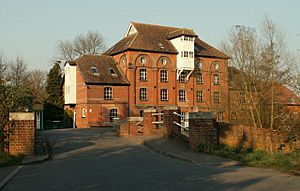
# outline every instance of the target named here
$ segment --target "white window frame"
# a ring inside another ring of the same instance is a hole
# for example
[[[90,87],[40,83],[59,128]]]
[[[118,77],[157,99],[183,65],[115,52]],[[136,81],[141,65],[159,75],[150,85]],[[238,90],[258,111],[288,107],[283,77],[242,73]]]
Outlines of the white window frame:
[[[167,70],[160,70],[160,81],[163,82],[168,82],[168,74]]]
[[[179,90],[179,94],[177,95],[179,95],[178,99],[180,100],[178,101],[185,102],[186,100],[186,91],[184,90]]]
[[[214,91],[213,94],[213,100],[215,103],[219,103],[221,99],[221,95],[219,91]],[[218,98],[218,99],[217,100],[217,98]]]
[[[203,77],[202,72],[197,72],[196,75],[196,82],[199,84],[203,84]]]
[[[113,108],[109,110],[109,115],[111,123],[115,117],[116,119],[118,116],[118,109],[117,108]]]
[[[161,89],[160,91],[161,101],[168,101],[168,89]]]
[[[187,75],[185,71],[184,71],[180,73],[179,78],[179,82],[182,83],[186,83],[187,81]]]
[[[113,98],[113,94],[112,87],[104,87],[104,100],[112,100]]]
[[[83,107],[81,110],[81,117],[84,118],[86,117],[86,109]]]
[[[204,101],[203,96],[203,91],[201,90],[197,90],[196,92],[196,96],[197,102],[203,102]]]
[[[214,85],[220,85],[220,74],[214,74],[213,77],[213,81]]]
[[[140,81],[147,81],[147,69],[145,68],[141,68],[140,71]]]
[[[143,101],[147,101],[148,97],[147,96],[147,88],[140,88],[140,100]]]

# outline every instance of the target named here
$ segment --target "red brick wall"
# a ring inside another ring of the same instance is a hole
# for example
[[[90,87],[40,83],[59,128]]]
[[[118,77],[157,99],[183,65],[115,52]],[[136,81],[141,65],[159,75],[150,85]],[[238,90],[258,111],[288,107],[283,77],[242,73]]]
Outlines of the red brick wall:
[[[217,112],[222,111],[224,112],[224,120],[228,121],[229,117],[228,112],[229,108],[228,107],[228,63],[226,59],[206,58],[200,58],[202,63],[203,65],[201,71],[203,74],[203,84],[197,84],[196,79],[196,72],[193,72],[190,76],[190,80],[186,83],[180,83],[176,79],[176,54],[169,54],[153,53],[137,51],[127,51],[124,53],[113,56],[118,63],[131,83],[129,95],[130,112],[130,116],[140,116],[140,111],[148,107],[157,106],[155,107],[167,108],[169,106],[179,106],[183,112],[200,111],[213,111]],[[218,72],[220,75],[220,85],[213,85],[213,74],[215,73],[213,63],[216,62],[221,62]],[[139,89],[143,87],[148,88],[148,101],[141,101],[139,97]],[[140,82],[139,77],[139,68],[146,68],[148,75],[148,81],[144,82]],[[179,102],[178,97],[179,88],[187,91],[187,102]],[[168,82],[164,83],[160,82],[160,70],[165,68],[168,72]],[[168,89],[169,99],[168,101],[160,101],[160,89]],[[196,102],[196,90],[202,90],[204,94],[204,102]],[[213,91],[220,91],[221,95],[221,101],[218,103],[214,103],[212,99],[213,97]],[[160,61],[161,57],[169,58],[167,63],[164,67]],[[140,64],[140,60],[141,56],[147,57],[147,61],[145,65]],[[127,62],[126,64],[122,63],[122,58],[126,56]]]
[[[273,131],[268,129],[255,128],[250,126],[234,125],[223,124],[219,124],[218,130],[219,134],[219,143],[227,145],[231,147],[238,147],[251,148],[259,150],[264,150],[270,152],[276,152],[282,145],[286,145],[282,148],[284,152],[289,152],[295,149],[300,149],[300,139],[292,144],[287,143],[287,135],[283,133],[277,131]]]
[[[11,132],[10,136],[9,137],[9,143],[8,150],[10,154],[15,155],[21,154],[28,155],[34,155],[34,140],[35,136],[34,135],[35,131],[34,120],[15,120],[10,122],[10,124],[6,126],[6,130],[10,130]]]
[[[77,103],[75,108],[76,112],[76,128],[87,128],[93,126],[111,126],[112,124],[110,120],[109,111],[111,109],[118,109],[118,117],[122,120],[128,117],[128,95],[129,87],[127,86],[88,85],[84,84],[83,78],[77,69],[77,88],[76,103]],[[104,100],[104,87],[111,87],[113,91],[113,100]],[[82,116],[82,111],[83,107],[85,109],[86,113],[85,117]]]

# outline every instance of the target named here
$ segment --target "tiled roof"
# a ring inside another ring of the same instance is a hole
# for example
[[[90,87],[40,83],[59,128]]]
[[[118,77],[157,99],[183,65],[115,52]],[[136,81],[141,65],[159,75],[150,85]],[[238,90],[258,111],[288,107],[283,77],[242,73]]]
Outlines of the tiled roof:
[[[294,92],[284,85],[279,83],[275,83],[274,86],[274,99],[276,103],[281,104],[300,104],[300,99]],[[242,88],[243,80],[246,74],[238,69],[234,67],[228,67],[229,73],[229,86],[230,90],[234,90],[238,91],[244,89]]]
[[[85,83],[88,84],[97,84],[118,85],[129,85],[129,82],[123,74],[111,56],[101,55],[85,55],[76,60],[76,63],[80,72],[80,73],[83,77]],[[97,71],[95,75],[92,71],[91,67],[95,67]],[[111,70],[113,70],[114,74],[111,73]]]
[[[224,53],[215,48],[203,41],[198,38],[196,38],[195,41],[195,47],[197,51],[196,54],[200,56],[208,57],[212,57],[221,58],[230,59],[230,57]]]
[[[137,32],[125,37],[118,42],[103,54],[110,55],[114,55],[127,50],[153,51],[154,52],[170,53],[177,54],[178,52],[175,48],[170,41],[170,39],[183,35],[191,36],[196,37],[195,44],[199,51],[195,53],[201,56],[224,58],[229,58],[228,56],[204,42],[199,39],[194,31],[190,29],[182,28],[178,28],[158,25],[139,23],[135,22],[131,22]]]

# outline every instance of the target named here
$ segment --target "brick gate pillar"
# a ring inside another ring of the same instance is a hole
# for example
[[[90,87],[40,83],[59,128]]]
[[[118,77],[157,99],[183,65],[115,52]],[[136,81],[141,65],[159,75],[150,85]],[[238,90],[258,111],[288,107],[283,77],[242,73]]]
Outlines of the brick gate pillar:
[[[176,110],[164,110],[163,113],[163,123],[165,130],[164,136],[170,137],[174,135],[172,134],[176,134],[180,133],[180,128],[172,123],[175,121],[179,123],[180,123],[180,117],[172,113],[177,112],[177,113],[180,111]]]
[[[216,119],[214,113],[210,112],[192,112],[190,113],[189,114],[189,148],[192,150],[196,150],[200,143],[205,144],[217,144],[217,132]]]
[[[34,148],[35,130],[34,117],[34,113],[28,112],[24,113],[18,112],[14,113],[10,113],[9,116],[10,123],[8,126],[9,130],[12,132],[9,136],[9,143],[8,150],[10,154],[15,155],[21,154],[28,155],[34,155]]]

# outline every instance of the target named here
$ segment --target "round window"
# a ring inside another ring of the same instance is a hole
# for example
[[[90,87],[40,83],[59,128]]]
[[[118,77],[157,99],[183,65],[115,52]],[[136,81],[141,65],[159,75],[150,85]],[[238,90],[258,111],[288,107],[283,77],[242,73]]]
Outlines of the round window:
[[[126,65],[127,61],[126,57],[125,56],[121,59],[121,63],[124,65]]]
[[[145,57],[141,57],[141,63],[145,64],[146,62],[146,58]]]
[[[217,70],[219,69],[220,65],[219,63],[215,63],[214,65],[214,69]]]
[[[162,58],[161,60],[161,64],[164,65],[168,64],[167,63],[167,59],[166,58]]]

